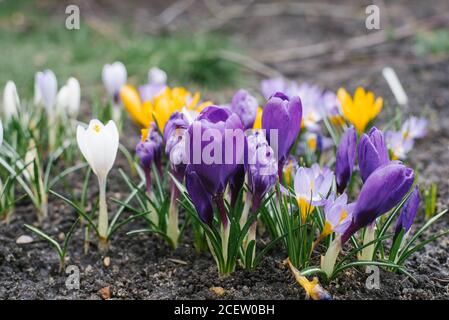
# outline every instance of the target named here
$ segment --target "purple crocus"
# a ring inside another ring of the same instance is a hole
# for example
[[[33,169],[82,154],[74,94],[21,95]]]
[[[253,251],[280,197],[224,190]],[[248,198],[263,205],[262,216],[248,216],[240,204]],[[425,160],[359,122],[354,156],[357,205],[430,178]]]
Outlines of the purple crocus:
[[[166,82],[167,84],[167,75],[164,70],[154,67],[149,70],[148,75],[148,83],[143,85],[139,86],[139,93],[143,102],[147,101],[151,101],[154,97],[160,93],[167,87]]]
[[[291,149],[298,136],[301,127],[302,111],[302,106],[300,98],[297,96],[289,98],[284,94],[280,92],[273,95],[268,101],[264,109],[262,117],[262,128],[266,130],[267,140],[277,155],[278,165],[278,174],[281,182],[283,165],[288,156]],[[278,141],[273,141],[276,137]]]
[[[248,91],[240,89],[233,96],[230,108],[232,112],[236,113],[240,118],[245,130],[253,127],[254,121],[255,121],[258,107],[257,99],[254,96],[250,95]]]
[[[390,163],[387,146],[385,142],[383,133],[379,130],[377,128],[373,127],[368,134],[363,134],[360,140],[358,148],[358,159],[360,171],[361,176],[364,183],[370,175],[378,168],[383,165]]]
[[[175,111],[170,117],[166,124],[164,128],[164,140],[166,145],[165,152],[170,161],[172,172],[178,180],[182,181],[184,177],[185,168],[187,160],[185,153],[185,147],[186,139],[185,134],[190,124],[189,120],[183,112]]]
[[[228,219],[224,208],[223,195],[230,178],[235,172],[238,166],[243,164],[243,158],[245,146],[245,138],[243,130],[243,126],[239,117],[227,109],[214,106],[209,106],[202,111],[197,118],[190,126],[188,130],[188,158],[189,162],[186,169],[186,184],[187,190],[198,212],[201,219],[206,223],[211,223],[213,218],[213,213],[211,200],[215,201],[219,210],[224,228],[228,227]]]
[[[248,137],[248,159],[247,163],[248,181],[253,200],[252,211],[255,212],[259,207],[263,196],[275,185],[277,178],[277,169],[278,164],[273,151],[269,145],[262,131],[258,130]]]
[[[150,195],[151,191],[151,171],[152,163],[154,162],[158,168],[160,175],[162,170],[161,166],[162,144],[162,138],[158,132],[156,126],[153,121],[148,129],[142,129],[142,136],[141,140],[136,147],[136,151],[145,174],[147,191]]]
[[[410,189],[413,183],[414,178],[414,174],[413,170],[404,166],[403,164],[393,162],[377,169],[368,177],[360,192],[355,206],[351,223],[342,236],[342,244],[346,242],[356,231],[373,223],[378,217],[392,209],[400,202]]]
[[[357,139],[357,135],[354,127],[350,127],[344,134],[341,139],[338,147],[336,153],[336,168],[335,166],[336,174],[337,190],[339,193],[343,193],[351,177],[356,157]]]
[[[46,109],[48,114],[51,115],[53,111],[53,107],[55,106],[57,92],[58,88],[57,81],[56,77],[52,70],[47,69],[42,72],[37,72],[35,80],[36,82],[36,95],[39,97],[38,100],[43,103]]]
[[[394,238],[396,238],[403,229],[405,234],[409,231],[413,223],[415,217],[418,211],[420,203],[420,197],[419,190],[418,186],[416,186],[408,199],[405,203],[398,218],[395,228],[395,234]]]

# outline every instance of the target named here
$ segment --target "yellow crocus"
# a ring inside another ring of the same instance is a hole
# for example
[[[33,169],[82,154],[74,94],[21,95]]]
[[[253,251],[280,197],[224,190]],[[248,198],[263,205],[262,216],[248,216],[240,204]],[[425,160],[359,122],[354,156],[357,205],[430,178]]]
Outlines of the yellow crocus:
[[[152,105],[148,102],[142,103],[140,96],[136,89],[130,85],[126,85],[121,88],[120,93],[120,97],[123,104],[125,108],[130,115],[133,120],[141,126],[145,128],[151,123],[152,119]]]
[[[142,102],[136,89],[129,85],[125,85],[120,92],[120,96],[126,109],[134,121],[144,128],[147,128],[152,121],[157,122],[160,131],[163,132],[165,125],[173,112],[180,111],[185,107],[189,110],[201,111],[204,107],[213,104],[210,102],[204,102],[198,105],[200,99],[200,95],[198,92],[193,94],[184,88],[180,87],[171,88],[167,86],[164,90],[149,101]]]
[[[383,101],[382,97],[378,97],[375,99],[374,93],[370,91],[365,91],[363,87],[358,87],[355,92],[353,98],[344,88],[340,88],[337,93],[338,100],[339,99],[344,117],[351,123],[352,123],[359,133],[363,133],[368,123],[376,117],[380,112],[383,105]]]

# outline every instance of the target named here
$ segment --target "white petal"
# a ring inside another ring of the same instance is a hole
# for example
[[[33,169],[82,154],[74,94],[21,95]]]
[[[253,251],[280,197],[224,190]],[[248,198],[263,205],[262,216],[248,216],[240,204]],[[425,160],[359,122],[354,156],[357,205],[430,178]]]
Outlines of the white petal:
[[[8,81],[5,86],[3,94],[3,108],[4,114],[8,119],[17,114],[17,111],[20,105],[20,102],[15,83],[12,81]]]

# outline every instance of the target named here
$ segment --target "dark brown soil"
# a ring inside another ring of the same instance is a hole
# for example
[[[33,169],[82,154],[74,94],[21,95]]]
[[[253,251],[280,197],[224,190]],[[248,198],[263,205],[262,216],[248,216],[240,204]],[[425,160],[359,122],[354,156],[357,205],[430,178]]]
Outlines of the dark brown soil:
[[[169,249],[162,240],[150,235],[126,236],[125,231],[139,227],[138,221],[120,231],[112,240],[109,255],[111,262],[108,268],[103,265],[102,258],[93,244],[88,255],[83,254],[82,231],[78,230],[70,246],[68,265],[74,265],[80,268],[80,290],[68,290],[65,285],[67,275],[58,273],[58,257],[45,242],[38,240],[26,245],[18,245],[14,242],[21,234],[29,234],[22,224],[35,222],[34,209],[23,201],[16,209],[10,225],[0,224],[0,299],[101,299],[99,290],[109,285],[113,299],[217,299],[209,288],[219,286],[225,289],[224,299],[303,299],[305,293],[294,281],[289,271],[283,267],[282,261],[285,257],[281,250],[276,250],[267,256],[254,273],[239,269],[231,276],[224,278],[218,277],[215,264],[208,253],[197,255],[190,239],[185,239],[176,251]],[[449,206],[448,170],[449,150],[449,66],[447,57],[417,58],[413,51],[413,38],[397,41],[362,50],[340,54],[325,55],[309,59],[272,65],[290,77],[300,81],[315,82],[335,91],[340,85],[351,89],[362,84],[385,98],[386,103],[381,122],[393,114],[394,99],[381,74],[381,69],[387,65],[394,67],[404,85],[410,100],[410,113],[427,116],[430,120],[428,136],[417,143],[410,157],[410,163],[418,169],[420,183],[436,182],[438,186],[438,210]],[[402,275],[382,271],[380,277],[380,289],[367,290],[365,283],[368,275],[361,270],[350,270],[326,287],[335,299],[449,299],[449,237],[445,236],[410,258],[406,265],[410,273],[417,279],[417,284]],[[225,30],[246,47],[250,53],[273,48],[292,47],[320,42],[330,39],[346,39],[355,35],[367,34],[363,20],[347,20],[322,17],[276,16],[239,19],[225,25]],[[447,0],[435,1],[396,1],[387,8],[388,20],[395,26],[412,19],[426,17],[449,10]],[[43,226],[44,230],[56,237],[61,232],[66,232],[75,218],[75,212],[51,196],[49,219]],[[109,182],[109,196],[119,197],[124,190],[117,173],[118,167],[127,167],[123,159],[119,159]],[[427,236],[449,228],[449,218],[445,217],[427,232]],[[357,1],[342,1],[342,3],[358,6],[363,14],[363,6]],[[194,5],[188,12],[191,25],[196,10]],[[126,144],[130,151],[136,139],[129,139]],[[198,14],[205,14],[201,1],[198,5]],[[77,177],[75,187],[80,185],[83,177]],[[420,218],[415,225],[422,225],[424,219]],[[132,132],[132,124],[128,123],[127,131]],[[257,79],[248,86],[255,88]],[[147,12],[161,12],[153,8]],[[91,198],[96,195],[93,188]]]

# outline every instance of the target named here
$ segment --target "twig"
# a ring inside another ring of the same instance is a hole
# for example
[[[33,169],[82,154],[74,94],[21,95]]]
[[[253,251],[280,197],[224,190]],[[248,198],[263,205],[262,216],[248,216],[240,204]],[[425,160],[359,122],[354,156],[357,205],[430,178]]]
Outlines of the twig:
[[[180,15],[186,11],[195,1],[196,0],[185,0],[181,1],[177,1],[172,4],[165,9],[163,11],[158,17],[158,19],[163,27],[168,25],[173,21]]]
[[[258,61],[251,57],[238,53],[226,50],[221,50],[217,53],[219,57],[225,60],[227,60],[240,65],[248,69],[266,77],[278,77],[283,75],[280,72]]]
[[[371,34],[353,37],[344,42],[334,41],[328,41],[312,45],[298,47],[265,52],[258,54],[257,59],[261,61],[278,63],[293,60],[306,59],[320,55],[329,54],[340,50],[346,53],[352,51],[370,47],[385,43],[390,40],[400,40],[415,35],[418,28],[421,28],[425,30],[434,28],[439,25],[446,24],[449,17],[449,12],[442,13],[423,20],[411,22],[390,31],[386,30],[382,30]]]

